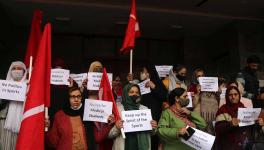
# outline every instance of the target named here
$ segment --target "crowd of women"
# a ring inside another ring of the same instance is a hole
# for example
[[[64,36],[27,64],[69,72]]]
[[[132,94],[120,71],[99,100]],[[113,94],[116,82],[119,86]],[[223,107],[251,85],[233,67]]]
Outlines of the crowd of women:
[[[45,134],[45,149],[72,150],[150,150],[173,150],[177,149],[181,150],[194,149],[180,141],[182,138],[191,134],[187,126],[201,130],[216,137],[214,145],[212,149],[220,150],[229,149],[264,149],[264,122],[262,112],[254,125],[239,127],[238,108],[264,108],[264,88],[259,88],[256,72],[260,64],[259,58],[255,56],[250,56],[247,60],[247,66],[233,79],[226,79],[218,76],[219,91],[211,92],[201,91],[201,87],[198,81],[199,77],[206,77],[206,71],[200,67],[194,70],[191,81],[186,80],[187,72],[187,68],[183,65],[176,65],[170,72],[167,77],[160,78],[154,66],[150,65],[144,65],[138,69],[138,75],[128,74],[125,79],[115,73],[112,83],[112,90],[120,116],[123,111],[150,109],[153,120],[149,121],[152,129],[149,131],[131,132],[125,133],[126,138],[122,137],[121,129],[123,128],[123,122],[122,118],[117,120],[113,114],[108,117],[108,123],[95,122],[89,121],[83,121],[84,107],[84,99],[98,99],[98,91],[91,90],[87,90],[87,83],[89,79],[84,80],[82,86],[78,87],[77,83],[73,79],[69,78],[70,86],[54,85],[51,86],[51,106],[49,109],[49,117],[45,121],[45,126],[50,129]],[[0,150],[10,150],[15,149],[16,141],[20,126],[22,116],[23,102],[11,101],[0,99]],[[27,70],[24,64],[20,60],[12,63],[9,69],[6,80],[10,80],[18,82],[27,82]],[[101,62],[96,61],[90,64],[89,72],[102,72],[103,66]],[[150,89],[150,93],[145,94],[141,94],[140,89],[137,83],[147,80],[145,86]],[[53,68],[65,68],[64,62],[60,60],[55,61]],[[193,106],[190,108],[185,107],[192,101]],[[191,99],[188,98],[187,92],[191,93]]]

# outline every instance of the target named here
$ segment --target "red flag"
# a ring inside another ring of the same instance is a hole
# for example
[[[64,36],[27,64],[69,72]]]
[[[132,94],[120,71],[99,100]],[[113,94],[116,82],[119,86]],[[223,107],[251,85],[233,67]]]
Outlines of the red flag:
[[[51,60],[51,24],[46,24],[43,35],[41,40],[40,45],[35,61],[31,79],[29,85],[29,89],[25,103],[24,112],[16,146],[16,150],[44,150],[44,106],[49,105],[50,95],[50,82]]]
[[[132,0],[131,3],[131,7],[129,20],[126,32],[125,38],[123,42],[123,45],[120,51],[122,53],[127,53],[132,49],[134,48],[135,44],[135,38],[141,37],[140,36],[140,31],[137,17],[136,16],[136,11],[135,0]]]
[[[100,85],[99,94],[98,92],[99,96],[100,101],[101,100],[113,102],[113,110],[112,110],[114,115],[116,119],[117,120],[121,119],[120,118],[118,110],[116,104],[112,91],[112,90],[107,74],[105,67],[103,70],[103,73]]]
[[[41,38],[42,34],[41,29],[42,15],[42,11],[38,10],[35,10],[33,16],[31,27],[31,29],[28,42],[26,54],[24,60],[24,62],[27,68],[29,68],[30,60],[30,56],[34,57],[33,58],[33,62],[34,62],[37,52]]]

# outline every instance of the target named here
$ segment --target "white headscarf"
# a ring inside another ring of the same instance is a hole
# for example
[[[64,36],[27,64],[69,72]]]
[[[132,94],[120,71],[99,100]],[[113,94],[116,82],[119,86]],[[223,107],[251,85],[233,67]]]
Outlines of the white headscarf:
[[[5,123],[5,127],[4,128],[16,133],[18,133],[20,128],[21,121],[23,116],[23,102],[11,101],[10,101],[7,115]],[[11,72],[14,66],[19,66],[23,68],[24,70],[24,74],[22,78],[19,82],[27,82],[26,79],[27,75],[27,71],[26,67],[24,63],[20,61],[14,61],[16,62],[12,62],[12,64],[10,66],[9,70],[7,74],[6,80],[9,80],[14,81],[14,80],[11,75]]]

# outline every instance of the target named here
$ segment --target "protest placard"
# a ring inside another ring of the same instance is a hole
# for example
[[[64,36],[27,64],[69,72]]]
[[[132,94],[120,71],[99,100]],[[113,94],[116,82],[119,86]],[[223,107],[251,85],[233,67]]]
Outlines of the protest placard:
[[[17,101],[21,101],[21,102],[25,101],[25,97],[27,88],[27,84],[24,82],[19,82],[3,80],[0,80],[0,99],[3,99]]]
[[[70,77],[77,83],[80,88],[82,84],[85,79],[87,79],[87,73],[83,73],[79,74],[70,74]]]
[[[148,80],[145,80],[137,85],[141,88],[140,89],[141,95],[143,95],[151,92],[150,87],[147,87],[145,86],[148,81],[150,81],[150,79],[146,79]]]
[[[251,125],[255,123],[255,120],[257,120],[260,114],[261,110],[261,108],[238,108],[238,119],[240,120],[239,124],[240,128],[242,126],[246,126]]]
[[[51,84],[56,85],[69,85],[69,80],[68,82],[69,76],[70,71],[65,69],[52,69],[51,72]]]
[[[198,79],[199,83],[201,86],[201,91],[214,92],[218,91],[218,78],[216,77],[199,77]]]
[[[156,70],[158,73],[159,77],[167,77],[165,76],[169,75],[170,70],[174,67],[172,66],[166,65],[163,65],[159,66],[155,66]]]
[[[141,131],[152,130],[151,124],[150,123],[152,119],[151,112],[151,110],[149,109],[143,109],[145,110],[140,110],[126,111],[122,111],[122,118],[124,121],[123,125],[124,127],[124,132],[132,132]]]
[[[85,102],[84,113],[83,120],[86,121],[92,121],[103,122],[107,123],[108,116],[109,117],[112,113],[112,108],[113,104],[112,102],[99,100],[86,99]]]
[[[102,77],[102,73],[90,72],[89,71],[88,76],[87,89],[90,90],[99,90]],[[113,74],[111,73],[107,73],[109,81],[111,85],[112,88],[112,82]]]
[[[215,137],[216,136],[213,136],[200,130],[193,128],[195,131],[194,133],[187,141],[183,139],[181,139],[182,142],[193,148],[197,150],[211,150],[212,147],[214,143]]]

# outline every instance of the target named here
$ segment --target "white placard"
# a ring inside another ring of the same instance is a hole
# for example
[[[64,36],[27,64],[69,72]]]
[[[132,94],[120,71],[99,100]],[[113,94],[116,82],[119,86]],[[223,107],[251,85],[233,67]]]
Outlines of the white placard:
[[[102,73],[92,72],[88,72],[88,76],[87,89],[90,90],[99,90],[102,76]],[[111,87],[112,87],[112,82],[113,74],[111,73],[107,73],[108,77]]]
[[[151,112],[151,110],[149,109],[143,109],[145,110],[140,110],[126,111],[122,111],[122,118],[124,121],[123,125],[124,127],[124,132],[134,132],[141,131],[152,130],[151,124],[150,123],[152,119]]]
[[[112,113],[112,108],[113,104],[112,102],[99,100],[85,99],[84,115],[83,118],[84,121],[92,121],[103,122],[107,123],[108,116],[109,117]]]
[[[192,98],[192,96],[191,92],[187,92],[188,97],[189,101],[189,102],[188,106],[185,107],[189,108],[193,107]]]
[[[215,92],[218,91],[218,78],[216,77],[199,77],[198,79],[199,83],[201,86],[201,91]]]
[[[146,79],[148,80],[145,80],[137,85],[140,87],[140,91],[141,95],[143,95],[151,92],[150,87],[146,88],[148,87],[145,86],[148,81],[150,81],[150,79]]]
[[[264,87],[264,80],[259,80],[259,87]]]
[[[214,143],[215,137],[216,136],[213,136],[200,130],[193,128],[191,128],[195,130],[195,133],[186,141],[183,139],[181,139],[182,142],[197,150],[211,150],[212,147]]]
[[[255,120],[257,120],[260,114],[261,110],[261,108],[238,108],[238,118],[240,121],[239,126],[246,126],[251,125],[255,123]]]
[[[68,82],[69,76],[70,71],[65,69],[51,69],[51,84],[56,85],[69,85],[69,80]]]
[[[174,67],[172,66],[167,65],[164,65],[160,66],[155,66],[156,70],[158,73],[159,77],[167,77],[165,76],[169,75],[170,70]]]
[[[81,87],[84,80],[87,79],[87,73],[82,73],[80,74],[70,74],[70,77],[77,83],[79,87]]]
[[[25,97],[27,88],[27,84],[24,82],[19,82],[3,80],[0,80],[0,99],[12,100],[17,101],[21,101],[21,102],[25,101]]]

